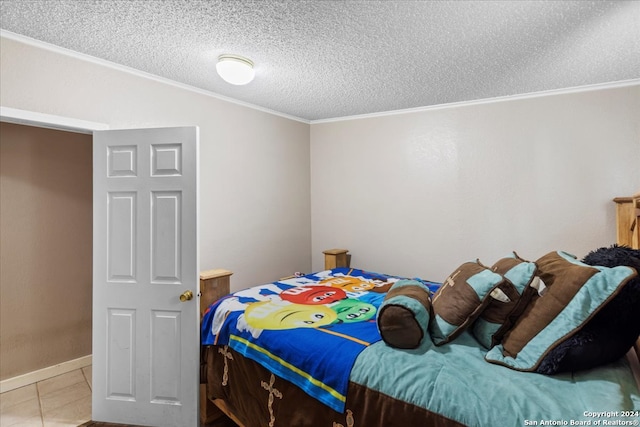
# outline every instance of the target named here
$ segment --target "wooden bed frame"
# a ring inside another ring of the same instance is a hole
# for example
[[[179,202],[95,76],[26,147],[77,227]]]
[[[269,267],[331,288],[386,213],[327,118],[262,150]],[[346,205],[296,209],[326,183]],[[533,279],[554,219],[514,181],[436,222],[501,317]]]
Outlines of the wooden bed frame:
[[[230,294],[230,277],[233,273],[231,271],[222,269],[206,270],[200,274],[200,317],[202,318],[206,309],[214,302],[225,295]],[[228,408],[224,400],[218,399],[212,401],[207,398],[206,384],[200,384],[200,420],[202,425],[211,423],[225,415],[233,420],[238,426],[243,427],[243,425],[237,418]],[[324,252],[324,264],[325,270],[342,267],[348,267],[350,263],[350,256],[347,249],[329,249]]]
[[[233,273],[231,271],[222,269],[216,269],[202,272],[200,276],[200,304],[201,318],[208,307],[219,298],[230,293],[230,277]],[[213,422],[226,415],[231,419],[240,427],[245,427],[229,409],[225,401],[221,399],[216,399],[212,401],[207,398],[206,384],[200,384],[200,421],[203,426]],[[346,249],[331,249],[324,252],[324,266],[326,270],[341,267],[348,267],[350,263],[350,255]],[[638,388],[640,391],[640,336],[634,346],[627,354],[627,358],[630,364]]]

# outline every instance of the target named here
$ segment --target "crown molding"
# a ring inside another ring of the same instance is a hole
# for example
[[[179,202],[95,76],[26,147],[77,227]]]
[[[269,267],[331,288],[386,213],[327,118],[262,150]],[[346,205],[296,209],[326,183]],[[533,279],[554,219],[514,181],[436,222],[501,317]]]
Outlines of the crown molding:
[[[0,36],[12,40],[46,50],[63,55],[109,68],[147,79],[162,83],[202,95],[263,112],[288,119],[304,123],[309,124],[309,120],[290,115],[249,103],[241,101],[206,90],[165,78],[130,67],[65,48],[5,30],[0,29]]]
[[[314,120],[310,120],[294,116],[241,101],[212,92],[139,70],[68,49],[8,31],[0,29],[0,37],[6,38],[64,55],[117,70],[203,95],[277,116],[311,125],[317,124],[391,116],[403,114],[408,114],[436,110],[519,100],[608,89],[640,85],[640,78],[620,81],[558,89],[497,97],[411,108],[381,112]]]
[[[625,87],[640,85],[640,78],[613,82],[573,87],[521,94],[459,102],[450,103],[381,112],[324,119],[310,120],[311,125],[318,124],[343,121],[364,119],[415,113],[437,110],[470,106],[512,101],[550,96],[579,93],[593,91]]]

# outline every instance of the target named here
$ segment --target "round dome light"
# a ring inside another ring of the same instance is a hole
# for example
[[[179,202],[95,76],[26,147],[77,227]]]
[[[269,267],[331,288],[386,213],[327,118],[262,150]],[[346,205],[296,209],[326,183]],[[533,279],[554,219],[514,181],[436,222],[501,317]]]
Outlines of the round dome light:
[[[218,62],[216,66],[216,70],[222,79],[231,84],[238,85],[245,85],[252,81],[255,75],[252,61],[246,58],[237,55],[223,54],[218,57]]]

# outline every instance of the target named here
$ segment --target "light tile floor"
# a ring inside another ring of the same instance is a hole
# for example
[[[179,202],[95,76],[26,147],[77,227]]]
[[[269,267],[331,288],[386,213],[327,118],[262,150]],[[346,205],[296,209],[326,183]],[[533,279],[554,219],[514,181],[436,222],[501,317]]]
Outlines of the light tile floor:
[[[0,427],[75,427],[91,420],[91,366],[89,366],[17,389],[0,394]]]

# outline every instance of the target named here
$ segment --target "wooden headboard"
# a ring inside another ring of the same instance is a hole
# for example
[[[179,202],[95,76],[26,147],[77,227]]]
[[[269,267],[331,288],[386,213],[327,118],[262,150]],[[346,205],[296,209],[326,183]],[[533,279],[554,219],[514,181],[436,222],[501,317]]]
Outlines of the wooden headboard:
[[[223,269],[214,269],[201,272],[200,277],[200,314],[202,319],[204,312],[209,306],[220,298],[230,293],[230,277],[233,273],[231,271]],[[325,269],[330,269],[349,266],[350,257],[347,249],[330,249],[323,252]]]

